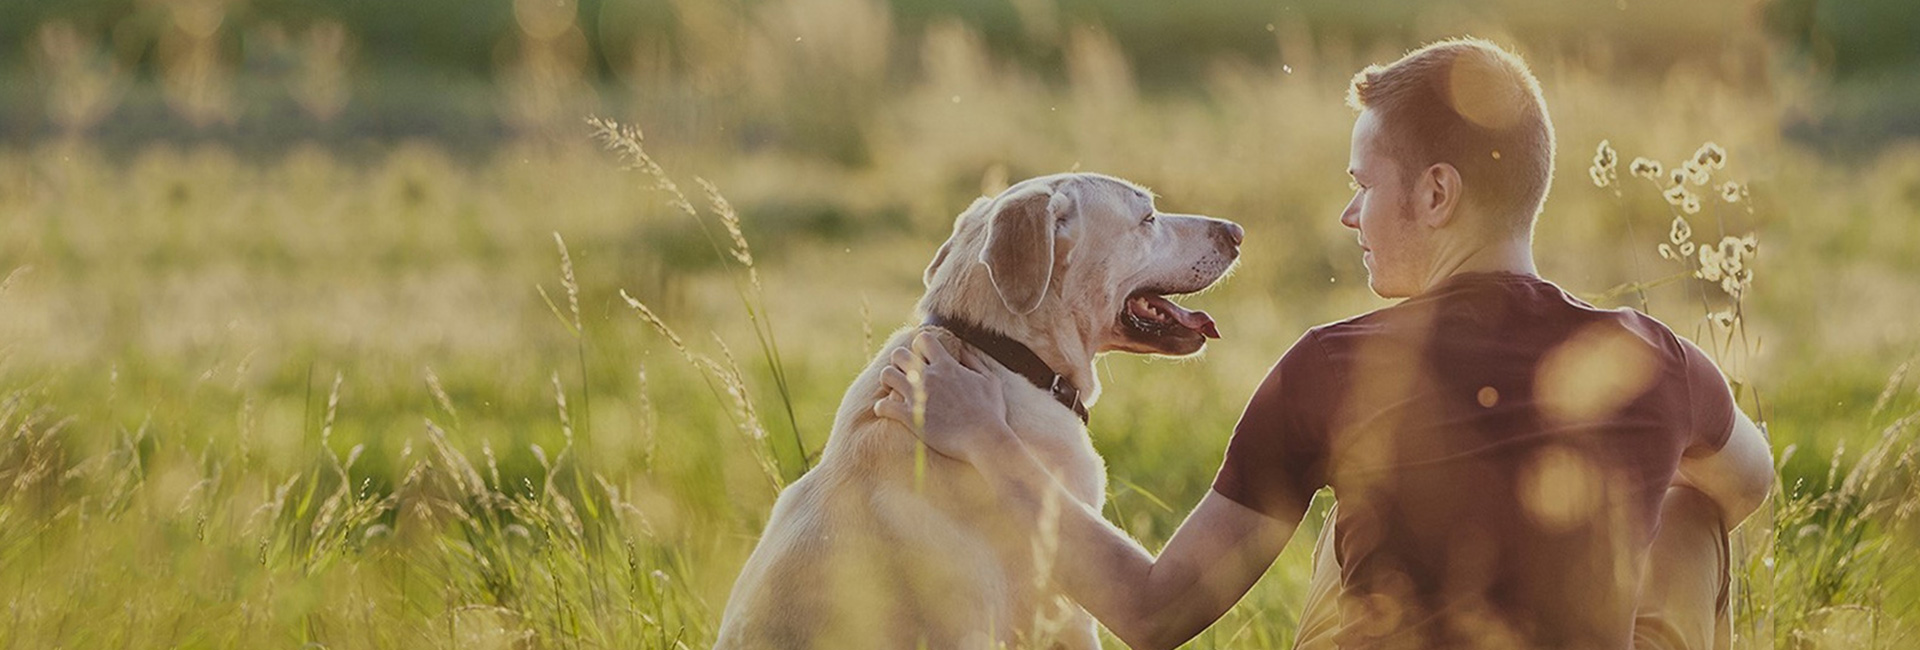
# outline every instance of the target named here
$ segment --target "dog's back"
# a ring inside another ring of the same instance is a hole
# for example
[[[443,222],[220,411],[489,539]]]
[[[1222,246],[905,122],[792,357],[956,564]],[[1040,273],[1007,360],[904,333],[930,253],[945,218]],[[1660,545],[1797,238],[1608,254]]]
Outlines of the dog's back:
[[[820,465],[780,494],[764,534],[736,583],[724,613],[718,648],[741,650],[823,648],[988,648],[1000,643],[1032,642],[1053,600],[1052,591],[1034,573],[1036,522],[1003,521],[974,470],[958,462],[921,449],[910,431],[870,413],[887,354],[924,328],[909,328],[895,335],[847,392]],[[1077,495],[1098,509],[1104,492],[1104,469],[1074,416],[1017,375],[1000,370],[1008,382],[1007,398],[1010,421],[1021,432],[1075,432],[1026,441]],[[1070,604],[1072,624],[1070,648],[1092,641],[1091,619]]]

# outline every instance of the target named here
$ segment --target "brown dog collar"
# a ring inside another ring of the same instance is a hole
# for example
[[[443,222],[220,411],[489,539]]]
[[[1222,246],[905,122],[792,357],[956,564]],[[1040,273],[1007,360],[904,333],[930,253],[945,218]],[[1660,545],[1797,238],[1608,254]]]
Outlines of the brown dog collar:
[[[1080,391],[1063,375],[1055,371],[1027,346],[1006,336],[961,319],[932,313],[924,324],[944,329],[993,358],[1002,365],[1026,378],[1035,386],[1046,391],[1058,402],[1069,409],[1085,424],[1089,419],[1089,411],[1080,398]]]

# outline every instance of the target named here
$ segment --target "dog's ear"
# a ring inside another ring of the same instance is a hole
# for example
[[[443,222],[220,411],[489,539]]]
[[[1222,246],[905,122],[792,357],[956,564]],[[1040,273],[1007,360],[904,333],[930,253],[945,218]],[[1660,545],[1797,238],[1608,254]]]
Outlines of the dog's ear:
[[[952,234],[940,247],[932,260],[923,273],[923,285],[932,288],[933,279],[940,266],[944,263],[952,249],[955,240],[959,238],[962,230],[965,226],[966,220],[974,214],[983,210],[985,206],[991,202],[991,197],[982,196],[978,198],[956,218]]]
[[[932,287],[934,275],[940,266],[947,258],[953,245],[953,240],[951,237],[941,245],[933,259],[923,273],[923,285],[929,288]]]
[[[1000,200],[990,218],[986,244],[981,254],[981,260],[988,268],[992,284],[1007,307],[1017,314],[1027,314],[1036,309],[1046,294],[1054,265],[1056,221],[1072,207],[1070,196],[1050,188],[1040,187]]]

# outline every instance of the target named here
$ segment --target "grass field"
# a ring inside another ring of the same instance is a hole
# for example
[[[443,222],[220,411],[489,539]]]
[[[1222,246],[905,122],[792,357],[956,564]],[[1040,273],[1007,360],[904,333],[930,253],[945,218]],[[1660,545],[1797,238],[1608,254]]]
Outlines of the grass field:
[[[681,194],[597,141],[577,102],[527,107],[533,127],[479,155],[424,142],[245,154],[217,143],[106,148],[81,135],[44,137],[0,153],[0,648],[539,647],[699,648],[711,643],[728,589],[781,488],[819,453],[843,389],[889,331],[907,324],[923,267],[969,200],[1027,176],[1074,169],[1114,173],[1154,188],[1163,208],[1235,219],[1250,233],[1241,267],[1222,287],[1189,302],[1217,317],[1226,336],[1192,362],[1110,357],[1090,429],[1110,468],[1109,518],[1155,548],[1206,490],[1242,404],[1269,365],[1305,328],[1376,307],[1350,233],[1339,225],[1351,113],[1341,102],[1349,73],[1398,49],[1284,39],[1281,68],[1223,59],[1179,93],[1141,91],[1121,50],[1098,30],[1075,30],[1061,50],[1064,78],[1052,79],[997,62],[972,30],[931,26],[909,81],[870,66],[887,17],[838,22],[799,55],[743,54],[745,69],[785,64],[746,106],[705,104],[675,81],[642,82],[623,120],[649,128],[646,149]],[[1561,143],[1555,184],[1535,240],[1544,276],[1604,305],[1642,307],[1713,352],[1738,384],[1741,406],[1767,423],[1781,470],[1780,493],[1738,533],[1738,648],[1897,648],[1920,642],[1915,443],[1920,430],[1920,210],[1920,147],[1909,142],[1852,157],[1820,154],[1779,134],[1808,89],[1711,66],[1678,66],[1652,77],[1571,55],[1535,58]],[[1688,219],[1695,243],[1754,234],[1753,281],[1739,301],[1658,252],[1683,210],[1661,199],[1667,181],[1632,177],[1627,163],[1640,155],[1676,167],[1709,140],[1729,152]],[[1243,603],[1189,648],[1278,648],[1290,642],[1308,568],[1308,544],[1295,543]],[[1620,153],[1618,181],[1598,188],[1586,172],[1603,139]],[[765,136],[716,132],[765,111],[797,116]],[[1726,180],[1748,189],[1729,204],[1715,188]]]

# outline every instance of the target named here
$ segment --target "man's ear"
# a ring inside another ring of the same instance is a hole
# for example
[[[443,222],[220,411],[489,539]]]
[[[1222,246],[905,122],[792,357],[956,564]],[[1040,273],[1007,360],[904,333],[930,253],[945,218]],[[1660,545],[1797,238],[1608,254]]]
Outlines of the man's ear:
[[[1432,228],[1444,227],[1452,222],[1464,197],[1464,185],[1458,169],[1449,163],[1442,162],[1429,166],[1416,184],[1413,201],[1422,223]]]
[[[955,219],[953,230],[948,239],[941,245],[936,254],[923,273],[923,285],[931,288],[934,276],[939,268],[946,260],[967,219],[977,212],[983,210],[986,205],[991,202],[991,198],[983,196],[977,199]]]
[[[1007,307],[1017,314],[1028,314],[1039,306],[1049,287],[1054,264],[1056,221],[1073,208],[1071,198],[1065,193],[1046,187],[1037,187],[1000,200],[990,217],[986,244],[979,259],[987,266],[992,284]]]

